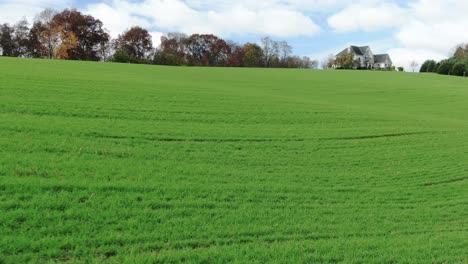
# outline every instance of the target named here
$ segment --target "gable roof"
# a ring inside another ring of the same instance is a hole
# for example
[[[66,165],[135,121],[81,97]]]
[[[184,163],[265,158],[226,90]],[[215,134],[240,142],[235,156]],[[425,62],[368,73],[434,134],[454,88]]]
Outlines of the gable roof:
[[[362,46],[360,47],[351,45],[336,55],[336,57],[338,57],[342,55],[347,54],[350,52],[355,55],[362,56],[363,56],[369,51],[370,51],[370,47],[368,46]],[[375,54],[377,55],[373,55],[374,62],[372,63],[386,63],[388,62],[393,63],[391,59],[390,58],[389,54]],[[372,52],[370,52],[370,54],[372,57]]]
[[[361,49],[360,47],[355,46],[351,46],[353,52],[357,55],[364,55],[364,53]]]
[[[345,49],[337,54],[336,57],[339,57],[340,56],[348,53],[348,48]]]
[[[374,62],[377,63],[386,63],[387,61],[387,60],[391,62],[390,56],[387,54],[377,54],[379,55],[374,55]]]
[[[360,47],[356,46],[350,46],[350,47],[345,49],[336,55],[336,56],[340,56],[349,52],[349,48],[353,54],[362,56],[365,55],[366,51],[371,48],[368,47],[370,46],[364,46]]]
[[[368,46],[363,46],[358,48],[362,49],[361,50],[363,54],[364,56],[369,49],[370,51],[370,47]]]

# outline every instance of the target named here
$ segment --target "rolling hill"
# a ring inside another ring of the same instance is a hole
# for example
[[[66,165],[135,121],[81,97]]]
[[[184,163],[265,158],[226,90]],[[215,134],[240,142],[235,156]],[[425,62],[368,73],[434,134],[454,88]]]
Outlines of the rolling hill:
[[[0,58],[0,263],[52,262],[129,263],[468,263],[468,78],[390,72],[168,67],[122,64],[14,59]]]

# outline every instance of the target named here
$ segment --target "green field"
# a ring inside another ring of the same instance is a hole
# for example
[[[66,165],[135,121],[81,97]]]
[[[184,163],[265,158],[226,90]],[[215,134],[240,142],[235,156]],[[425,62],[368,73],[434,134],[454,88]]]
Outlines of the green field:
[[[0,59],[0,263],[47,263],[51,262],[92,263],[468,263],[468,78],[388,72],[166,67],[82,62],[8,59]]]

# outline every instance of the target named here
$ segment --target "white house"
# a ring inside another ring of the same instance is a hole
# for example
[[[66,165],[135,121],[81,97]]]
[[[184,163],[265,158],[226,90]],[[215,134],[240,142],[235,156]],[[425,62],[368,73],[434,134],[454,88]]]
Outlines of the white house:
[[[369,46],[364,46],[360,47],[356,46],[350,46],[339,53],[335,56],[335,60],[339,56],[350,53],[354,55],[355,62],[359,65],[359,67],[371,69],[385,69],[392,66],[393,62],[388,54],[380,54],[374,55]]]

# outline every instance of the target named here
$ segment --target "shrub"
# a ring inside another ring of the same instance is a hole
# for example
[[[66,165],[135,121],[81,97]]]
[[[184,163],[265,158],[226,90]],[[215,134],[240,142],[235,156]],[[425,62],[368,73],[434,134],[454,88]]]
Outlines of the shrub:
[[[427,65],[427,72],[431,73],[434,72],[434,68],[436,67],[436,62],[434,60],[430,60]]]
[[[437,64],[436,61],[432,60],[426,60],[422,65],[420,69],[420,71],[421,73],[426,72],[434,72],[434,68],[435,68]]]
[[[468,58],[464,58],[466,59],[461,60],[461,62],[464,66],[465,67],[464,72],[465,72],[464,76],[467,77],[468,77]]]
[[[448,75],[450,73],[451,69],[452,68],[450,63],[446,60],[442,61],[441,60],[440,66],[438,68],[437,73],[440,74]]]
[[[452,74],[455,75],[460,76],[464,76],[466,69],[466,65],[462,64],[464,63],[458,62],[460,63],[456,63],[453,67],[451,71]]]
[[[127,51],[123,49],[119,49],[114,53],[112,61],[122,63],[128,63],[132,60],[131,59]]]
[[[398,67],[398,71],[401,72],[405,71],[404,70],[404,67]]]
[[[181,59],[177,56],[173,54],[160,52],[157,52],[154,57],[153,63],[159,65],[165,65],[178,66],[182,65],[182,63]]]
[[[420,71],[421,73],[426,72],[427,72],[428,64],[429,64],[429,60],[426,60],[422,65],[420,69]]]

